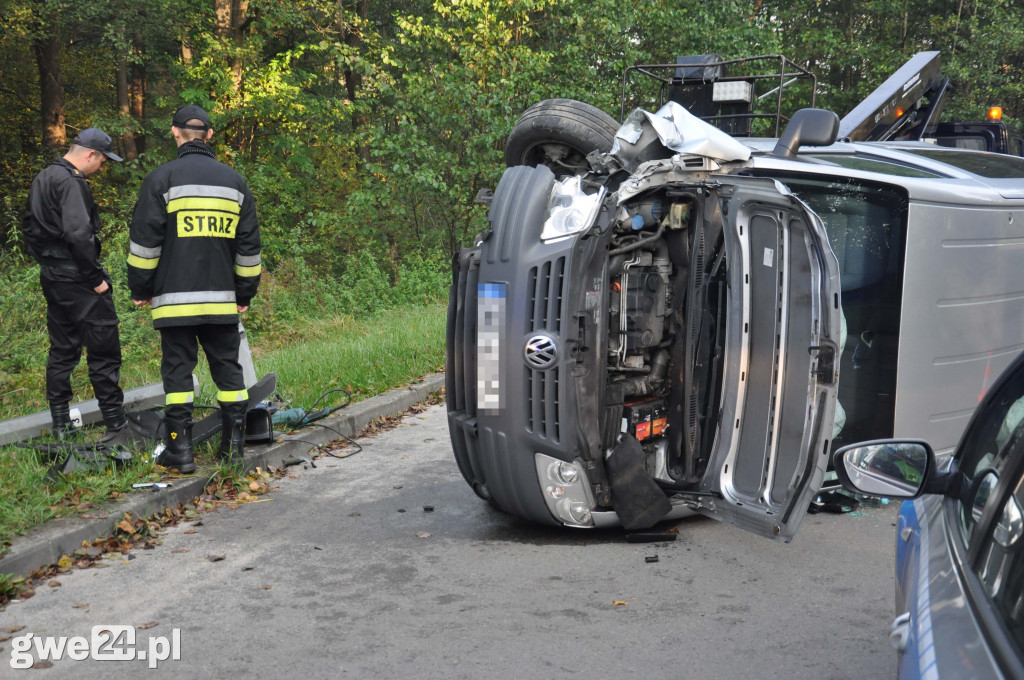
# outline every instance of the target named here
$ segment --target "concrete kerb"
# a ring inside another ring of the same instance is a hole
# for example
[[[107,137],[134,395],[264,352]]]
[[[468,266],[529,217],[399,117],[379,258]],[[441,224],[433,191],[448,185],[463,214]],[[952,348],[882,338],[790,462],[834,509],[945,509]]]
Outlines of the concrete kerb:
[[[28,576],[33,570],[58,561],[63,554],[70,554],[81,546],[83,541],[91,541],[110,532],[127,512],[140,517],[146,517],[190,501],[203,493],[208,477],[199,475],[173,480],[173,486],[151,492],[144,490],[133,494],[123,502],[97,508],[94,512],[103,514],[94,519],[63,518],[52,521],[26,535],[13,540],[8,553],[0,558],[0,573]],[[285,460],[306,454],[316,445],[323,445],[338,438],[338,433],[352,438],[362,428],[376,419],[401,413],[444,387],[444,374],[431,374],[418,383],[391,391],[352,405],[294,435],[283,435],[271,444],[246,447],[245,470],[280,466]]]

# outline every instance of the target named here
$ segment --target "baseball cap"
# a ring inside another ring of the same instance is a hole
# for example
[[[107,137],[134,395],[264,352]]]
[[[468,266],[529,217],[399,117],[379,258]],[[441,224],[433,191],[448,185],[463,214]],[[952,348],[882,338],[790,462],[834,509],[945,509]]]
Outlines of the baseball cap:
[[[90,127],[79,132],[74,138],[72,143],[82,147],[102,152],[108,158],[114,161],[121,162],[123,159],[112,151],[112,140],[110,136],[98,128]]]
[[[211,124],[209,116],[199,105],[188,104],[179,108],[174,114],[172,121],[173,126],[182,129],[207,130],[211,128]],[[187,121],[197,119],[202,121],[203,125],[189,125]]]

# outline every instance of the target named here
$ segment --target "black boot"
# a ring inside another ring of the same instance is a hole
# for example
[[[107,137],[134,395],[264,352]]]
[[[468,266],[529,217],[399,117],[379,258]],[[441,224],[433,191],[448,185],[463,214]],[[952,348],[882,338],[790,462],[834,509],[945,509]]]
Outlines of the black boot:
[[[217,454],[218,458],[233,463],[241,463],[244,459],[245,429],[245,415],[247,408],[247,402],[237,402],[229,403],[221,402],[221,439]]]
[[[69,404],[56,404],[50,403],[53,436],[60,441],[65,441],[75,433],[75,429],[71,422]]]
[[[170,469],[175,469],[182,473],[190,473],[196,470],[191,435],[192,425],[191,421],[185,421],[168,418],[165,422],[165,448],[157,458],[156,463]]]
[[[106,432],[101,441],[106,444],[130,444],[130,441],[124,441],[128,432],[127,426],[128,422],[123,406],[119,405],[112,407],[101,407],[101,413],[106,426]]]

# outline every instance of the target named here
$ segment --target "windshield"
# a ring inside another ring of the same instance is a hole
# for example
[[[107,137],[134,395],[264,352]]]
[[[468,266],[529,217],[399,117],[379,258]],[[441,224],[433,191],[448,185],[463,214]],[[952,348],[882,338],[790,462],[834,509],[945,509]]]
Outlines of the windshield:
[[[902,151],[947,164],[986,178],[1024,178],[1024,158],[995,153],[962,151],[950,149],[931,149],[914,147],[916,148],[901,148]]]

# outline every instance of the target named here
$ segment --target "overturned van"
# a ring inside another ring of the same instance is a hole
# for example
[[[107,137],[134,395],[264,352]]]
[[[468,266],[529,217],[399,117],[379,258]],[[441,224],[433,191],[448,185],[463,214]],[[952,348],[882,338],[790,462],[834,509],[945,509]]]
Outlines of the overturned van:
[[[1016,274],[1024,245],[1024,159],[941,148],[925,143],[835,143],[838,116],[815,108],[796,113],[779,139],[732,138],[671,101],[655,112],[633,111],[619,127],[594,108],[569,100],[550,100],[534,107],[545,113],[544,125],[532,125],[533,148],[513,133],[519,165],[507,169],[489,204],[489,228],[456,258],[449,305],[447,387],[450,431],[457,464],[475,493],[507,512],[541,523],[580,527],[622,525],[629,529],[649,527],[659,520],[698,512],[778,540],[790,541],[824,478],[830,450],[846,443],[888,436],[925,438],[950,451],[989,384],[1024,346],[1024,297]]]

